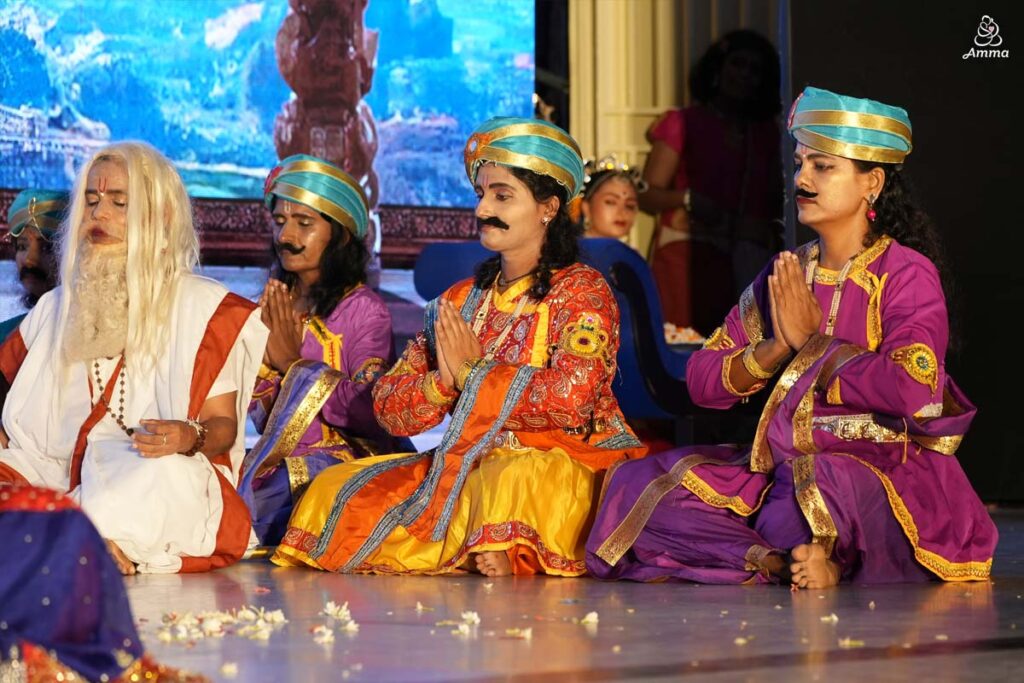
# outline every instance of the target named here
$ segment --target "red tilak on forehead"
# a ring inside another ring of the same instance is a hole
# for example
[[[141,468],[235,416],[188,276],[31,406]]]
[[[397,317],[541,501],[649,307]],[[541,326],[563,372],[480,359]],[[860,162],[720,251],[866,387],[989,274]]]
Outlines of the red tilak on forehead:
[[[103,194],[107,188],[108,181],[106,177],[100,177],[98,181],[98,191]]]

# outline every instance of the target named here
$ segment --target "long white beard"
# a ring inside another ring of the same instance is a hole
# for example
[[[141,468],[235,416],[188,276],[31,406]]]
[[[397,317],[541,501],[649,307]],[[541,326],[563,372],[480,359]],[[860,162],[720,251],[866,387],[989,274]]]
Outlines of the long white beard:
[[[72,283],[69,315],[63,341],[63,351],[67,362],[85,361],[118,356],[125,350],[128,325],[127,245],[95,245],[85,241],[81,248]]]

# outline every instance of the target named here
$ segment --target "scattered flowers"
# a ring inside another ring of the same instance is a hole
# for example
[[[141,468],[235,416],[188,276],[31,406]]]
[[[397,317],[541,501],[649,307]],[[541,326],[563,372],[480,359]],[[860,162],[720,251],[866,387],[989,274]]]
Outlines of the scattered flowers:
[[[189,612],[181,614],[174,612],[165,613],[162,618],[162,624],[156,634],[159,641],[164,643],[179,642],[190,646],[200,639],[223,637],[232,632],[239,636],[262,641],[268,640],[272,632],[288,622],[282,610],[267,610],[262,607],[244,606],[235,611],[208,611],[195,614]]]
[[[333,643],[335,639],[333,631],[329,626],[324,625],[320,625],[311,629],[314,641],[320,644],[328,644]]]
[[[532,639],[532,628],[510,628],[505,631],[506,636],[516,639],[528,640]]]

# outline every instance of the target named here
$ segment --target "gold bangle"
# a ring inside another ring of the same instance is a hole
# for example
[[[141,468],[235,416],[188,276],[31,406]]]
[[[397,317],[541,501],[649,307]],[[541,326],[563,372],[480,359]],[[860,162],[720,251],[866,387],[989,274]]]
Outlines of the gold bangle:
[[[456,387],[459,391],[463,390],[470,374],[476,366],[479,360],[475,358],[463,361],[459,368],[455,378],[455,383]]]
[[[769,370],[762,368],[754,356],[756,345],[752,343],[748,345],[742,356],[742,362],[747,371],[756,379],[761,380],[767,380],[774,376],[779,366]]]
[[[445,407],[449,405],[453,399],[448,397],[443,394],[437,384],[437,371],[431,371],[424,375],[421,386],[424,395],[428,402],[439,407]]]

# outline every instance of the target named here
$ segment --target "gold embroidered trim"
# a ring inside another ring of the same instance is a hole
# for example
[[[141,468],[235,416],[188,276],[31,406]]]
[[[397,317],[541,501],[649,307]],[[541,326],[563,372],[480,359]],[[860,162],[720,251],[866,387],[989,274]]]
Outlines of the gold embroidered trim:
[[[408,362],[403,355],[385,374],[385,376],[394,376],[411,374],[415,374],[415,370],[409,362]],[[410,341],[410,346],[413,344]]]
[[[804,346],[783,372],[769,398],[759,420],[751,453],[751,470],[755,472],[768,473],[774,468],[772,454],[767,439],[768,428],[789,392],[800,377],[826,353],[833,338],[828,336],[815,334]]]
[[[792,136],[798,141],[813,149],[844,158],[882,163],[890,163],[897,164],[902,163],[909,152],[887,148],[883,148],[839,141],[817,133],[805,128],[799,128],[791,132]]]
[[[705,342],[702,348],[706,350],[719,350],[735,348],[736,345],[729,335],[727,330],[727,326],[724,324],[715,329],[708,339]]]
[[[909,148],[911,144],[911,129],[903,122],[893,118],[881,115],[858,112],[821,109],[823,110],[805,110],[794,114],[790,126],[827,126],[859,128],[880,131],[902,138]],[[901,154],[910,154],[907,150]]]
[[[815,269],[814,276],[814,281],[817,283],[830,286],[835,286],[839,284],[840,280],[840,271],[836,271],[819,266]]]
[[[300,439],[307,431],[327,400],[341,380],[341,374],[335,370],[326,369],[321,372],[314,385],[305,395],[298,407],[287,421],[271,451],[259,468],[260,472],[268,471],[280,463],[285,458],[293,453]],[[275,403],[274,409],[268,419],[268,423],[275,421],[277,411],[285,402]]]
[[[865,440],[877,443],[904,443],[907,439],[905,434],[891,430],[877,423],[872,414],[856,414],[819,417],[813,419],[813,428],[833,435],[837,438],[847,441],[854,440]]]
[[[447,407],[454,399],[454,397],[448,397],[443,393],[437,383],[438,371],[431,371],[424,374],[421,383],[421,389],[424,396],[428,402],[437,407]]]
[[[868,270],[862,270],[853,280],[868,293],[868,299],[866,315],[866,333],[868,349],[875,352],[883,340],[883,334],[881,316],[881,300],[883,289],[888,277],[888,273],[883,274],[880,279]]]
[[[916,443],[925,448],[947,456],[954,456],[963,439],[963,435],[957,435],[938,437],[930,437],[918,435],[911,435],[910,438]]]
[[[749,506],[740,496],[724,496],[690,469],[682,478],[681,485],[696,495],[704,502],[713,507],[728,509],[744,517],[748,517],[760,508],[767,493],[771,486],[770,484],[766,485],[762,491],[757,502],[754,507]]]
[[[793,475],[796,499],[811,529],[813,536],[813,542],[822,546],[827,557],[831,557],[838,534],[837,528],[831,514],[817,485],[815,471],[815,455],[805,455],[793,460]]]
[[[307,463],[304,457],[289,457],[285,458],[289,482],[289,486],[293,502],[297,502],[303,492],[310,482],[310,477]]]
[[[738,390],[732,385],[730,377],[732,364],[735,359],[744,353],[744,349],[740,348],[724,357],[722,364],[722,379],[723,387],[731,394],[738,397],[745,397],[750,396],[756,393],[766,386],[766,382],[762,380],[756,381],[745,393]]]
[[[753,285],[751,283],[744,291],[740,299],[739,306],[743,327],[749,342],[754,344],[758,343],[764,339],[764,321],[754,296]]]
[[[745,554],[745,559],[746,563],[745,568],[746,571],[760,571],[767,572],[767,568],[764,565],[764,558],[773,553],[772,549],[756,544],[750,547]]]
[[[815,383],[812,383],[802,397],[795,410],[792,420],[794,446],[805,455],[816,453],[818,449],[813,438]]]
[[[614,566],[636,541],[657,504],[668,492],[677,487],[691,468],[699,464],[710,462],[721,462],[699,454],[692,454],[682,458],[666,473],[649,482],[632,507],[619,524],[599,547],[595,554],[610,566]]]
[[[938,371],[939,365],[935,353],[926,345],[922,343],[916,343],[908,346],[901,347],[891,352],[890,356],[892,360],[899,364],[916,382],[929,386],[933,394],[937,391]]]
[[[920,536],[913,517],[895,488],[891,480],[880,470],[863,459],[848,453],[836,453],[835,455],[849,458],[858,462],[868,468],[878,477],[884,488],[894,515],[914,549],[915,557],[920,564],[946,581],[961,581],[988,580],[991,572],[992,559],[982,562],[973,561],[967,562],[953,562],[933,552],[920,547]]]
[[[848,278],[852,279],[870,295],[873,290],[872,284],[877,285],[878,281],[876,276],[872,273],[874,281],[861,275],[891,244],[893,240],[889,235],[883,235],[877,239],[873,245],[858,255],[854,260],[848,272]],[[817,241],[807,244],[798,249],[802,265],[806,266],[808,261],[819,258],[820,254],[820,243]],[[838,284],[839,272],[819,267],[815,271],[821,274],[821,280],[816,275],[816,281],[826,284]]]
[[[354,218],[343,208],[315,192],[297,186],[284,181],[278,180],[273,183],[269,192],[285,199],[302,204],[331,217],[347,228],[354,234],[358,234],[358,227]]]
[[[828,389],[826,398],[828,405],[842,405],[840,378],[837,377],[831,384]]]
[[[334,370],[338,371],[342,370],[342,357],[343,335],[333,333],[319,316],[311,316],[308,321],[306,327],[314,336],[322,348],[322,358],[324,363]]]

